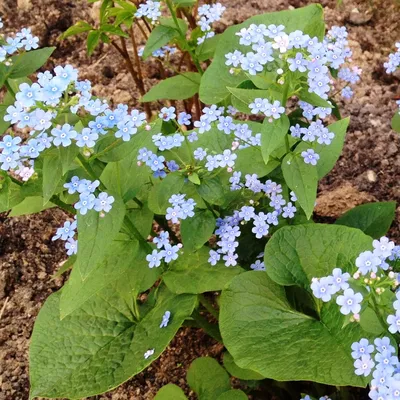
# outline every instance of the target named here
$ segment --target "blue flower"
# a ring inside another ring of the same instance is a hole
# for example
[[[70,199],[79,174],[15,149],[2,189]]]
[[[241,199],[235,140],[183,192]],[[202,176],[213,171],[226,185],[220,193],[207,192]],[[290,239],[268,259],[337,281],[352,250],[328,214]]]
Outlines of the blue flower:
[[[192,116],[191,115],[186,113],[187,112],[180,112],[178,116],[178,123],[181,125],[190,125]]]
[[[215,156],[209,155],[206,157],[207,161],[205,165],[208,171],[212,171],[217,168],[219,167],[219,160],[218,156]]]
[[[64,81],[67,86],[71,81],[77,81],[78,77],[78,70],[76,69],[71,65],[66,65],[65,67],[59,66],[57,66],[54,70],[54,71],[56,75],[57,76]]]
[[[356,375],[360,376],[362,375],[366,377],[366,376],[370,375],[372,369],[375,365],[375,364],[372,359],[368,356],[367,355],[363,355],[362,357],[354,362],[355,372]]]
[[[168,168],[170,172],[174,172],[179,170],[179,165],[173,160],[169,161],[166,162],[167,168]]]
[[[313,149],[309,149],[307,150],[302,152],[301,155],[303,157],[304,161],[306,164],[310,164],[315,166],[320,157]]]
[[[164,168],[165,157],[161,156],[157,156],[156,154],[152,154],[148,160],[146,161],[146,165],[148,165],[151,169],[153,171],[163,170]]]
[[[168,207],[166,211],[166,219],[171,221],[173,223],[177,223],[179,222],[179,218],[182,218],[182,210],[180,206],[177,206],[173,207]]]
[[[68,193],[71,194],[72,194],[76,193],[81,182],[81,181],[78,176],[73,176],[75,177],[72,177],[70,182],[63,185],[64,187],[64,188],[68,189]]]
[[[400,311],[396,311],[396,314],[394,315],[389,315],[387,318],[387,322],[389,325],[389,329],[388,327],[389,332],[393,334],[397,332],[400,332]]]
[[[260,239],[268,234],[269,230],[269,225],[267,224],[263,221],[256,220],[252,223],[254,223],[254,228],[253,226],[252,231],[255,235],[257,239]]]
[[[229,116],[225,117],[221,116],[220,118],[219,116],[219,123],[217,124],[217,128],[221,131],[222,131],[226,134],[230,134],[235,128],[235,123],[234,125],[232,117]]]
[[[52,237],[52,241],[54,241],[60,239],[65,241],[71,238],[75,235],[75,231],[77,226],[77,222],[76,221],[70,222],[71,221],[66,221],[63,226],[63,227],[57,229],[55,236]]]
[[[176,260],[178,257],[178,253],[180,248],[176,245],[166,244],[163,251],[162,249],[160,253],[162,257],[163,257],[165,262],[168,263],[172,261],[172,260]]]
[[[365,251],[360,254],[357,258],[355,262],[356,265],[360,271],[362,275],[365,275],[370,272],[377,272],[377,269],[381,262],[380,258],[376,255],[370,251]]]
[[[98,195],[98,197],[95,201],[94,207],[93,207],[96,211],[101,212],[101,211],[108,212],[110,211],[115,200],[113,196],[109,196],[107,193],[103,192]]]
[[[161,264],[162,256],[161,252],[156,251],[158,250],[153,250],[152,253],[147,255],[146,258],[146,262],[147,260],[149,264],[149,268],[159,267]]]
[[[390,340],[388,337],[385,337],[381,338],[376,338],[374,341],[374,343],[378,352],[383,352],[388,351],[392,353],[396,352],[395,351],[395,349],[391,344]]]
[[[267,213],[267,220],[268,224],[276,226],[279,224],[278,218],[279,214],[278,211],[274,211],[271,213]]]
[[[160,328],[166,328],[169,323],[170,318],[171,314],[171,312],[169,311],[165,311],[164,316],[163,314],[162,320],[160,326]]]
[[[13,137],[9,135],[5,135],[0,143],[0,149],[2,149],[2,154],[4,155],[8,155],[17,152],[19,149],[19,143],[21,142],[21,138],[19,137]]]
[[[398,365],[399,361],[397,357],[393,355],[390,351],[386,350],[387,351],[380,352],[375,355],[375,360],[378,364],[376,369],[384,369],[389,371],[394,372],[395,368],[394,367]]]
[[[362,338],[359,342],[355,342],[351,345],[351,349],[354,351],[350,355],[355,359],[361,358],[364,354],[369,356],[374,350],[374,345],[370,344],[368,340],[364,338]]]
[[[342,314],[347,315],[350,313],[357,314],[360,312],[361,308],[360,302],[361,303],[363,299],[362,293],[356,293],[351,289],[349,288],[344,291],[343,295],[339,295],[336,300],[336,303],[341,306],[340,311]]]
[[[147,162],[149,159],[152,154],[153,156],[153,153],[149,150],[146,148],[141,148],[140,150],[139,148],[138,157],[137,156],[138,161],[140,161]]]
[[[272,196],[271,194],[271,200],[269,204],[272,207],[276,210],[278,211],[281,210],[282,206],[286,204],[286,201],[284,200],[282,195],[273,194]]]
[[[333,291],[332,285],[333,281],[332,277],[328,276],[329,277],[323,277],[319,279],[315,278],[312,280],[311,287],[313,294],[316,298],[320,299],[325,302],[326,302],[330,301],[332,297]]]
[[[292,72],[294,72],[298,70],[300,72],[305,72],[307,69],[308,62],[304,57],[302,53],[297,53],[295,57],[296,58],[288,58],[289,68]]]
[[[167,231],[163,231],[161,232],[160,232],[159,236],[154,238],[153,241],[157,246],[158,249],[160,249],[169,244],[169,232]]]
[[[97,138],[99,137],[97,133],[92,133],[91,129],[89,128],[84,128],[81,133],[79,133],[76,137],[76,141],[77,139],[76,145],[79,147],[85,147],[92,148],[95,146]]]
[[[67,251],[67,255],[70,256],[76,254],[77,254],[78,248],[78,241],[74,240],[73,238],[69,238],[66,242],[65,244],[65,248]]]
[[[297,208],[290,202],[288,202],[286,206],[283,207],[283,211],[282,216],[284,218],[294,218],[295,213],[297,210]]]
[[[36,83],[32,83],[34,84],[30,85],[26,83],[22,83],[19,87],[19,91],[16,95],[16,100],[24,107],[31,107],[35,105],[36,101],[40,100],[41,98],[41,87]]]
[[[382,258],[386,258],[390,256],[395,245],[394,242],[390,241],[387,237],[381,237],[380,240],[373,240],[374,254],[375,255]]]
[[[130,137],[134,135],[137,133],[137,129],[133,121],[129,120],[128,121],[124,120],[121,121],[116,124],[118,129],[115,134],[116,139],[117,138],[122,138],[122,140],[127,142],[132,138]]]
[[[86,215],[87,211],[93,209],[95,202],[95,197],[93,194],[83,193],[81,194],[80,195],[79,200],[76,204],[75,202],[74,208],[79,211],[81,215]]]
[[[159,116],[160,118],[167,122],[171,120],[176,118],[175,109],[174,107],[168,107],[170,108],[165,107],[164,106],[159,114]]]
[[[100,185],[100,181],[98,180],[92,181],[85,179],[81,179],[83,180],[80,180],[77,190],[80,193],[94,193],[98,186]]]
[[[4,120],[11,123],[12,124],[19,122],[22,118],[24,114],[24,110],[21,104],[15,101],[14,105],[11,105],[6,108],[7,113],[4,117]]]
[[[213,266],[214,266],[220,261],[221,255],[217,252],[213,250],[210,250],[209,253],[210,258],[209,256],[208,262]]]
[[[236,50],[232,53],[232,52],[226,54],[225,56],[226,58],[225,65],[230,66],[236,67],[241,63],[243,58],[243,54],[240,51]]]
[[[346,87],[342,89],[341,94],[344,99],[348,99],[352,98],[354,94],[353,90],[349,87]]]
[[[50,135],[54,136],[53,144],[56,146],[60,146],[61,145],[64,147],[70,146],[72,142],[71,139],[75,139],[78,135],[76,131],[72,129],[72,128],[69,124],[65,124],[60,128],[53,128]]]
[[[231,150],[227,150],[229,149],[223,151],[223,154],[217,156],[219,164],[219,166],[223,168],[226,167],[234,167],[236,158],[237,158],[237,155],[231,152]]]
[[[255,211],[254,207],[250,206],[242,206],[239,213],[240,218],[242,218],[246,221],[250,221],[253,217],[254,218],[255,213],[253,212]]]
[[[341,269],[339,268],[334,268],[332,274],[333,281],[332,284],[335,293],[336,293],[341,290],[345,290],[349,288],[349,284],[347,282],[350,277],[350,273],[343,273]]]
[[[259,260],[256,260],[255,263],[251,264],[250,267],[252,269],[256,271],[264,271],[266,270],[264,262]]]
[[[237,265],[237,261],[238,255],[233,253],[230,253],[223,256],[223,260],[225,261],[225,266],[227,267],[231,266],[235,266]]]

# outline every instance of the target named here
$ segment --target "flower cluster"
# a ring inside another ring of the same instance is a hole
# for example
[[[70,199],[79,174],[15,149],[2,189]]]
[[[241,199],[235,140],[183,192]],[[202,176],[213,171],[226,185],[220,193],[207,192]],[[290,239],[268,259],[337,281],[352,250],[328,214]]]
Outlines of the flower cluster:
[[[139,127],[145,123],[145,114],[133,109],[129,115],[127,106],[121,104],[114,110],[110,109],[108,104],[97,99],[92,99],[90,81],[78,81],[78,71],[69,64],[64,67],[56,66],[54,76],[48,71],[38,74],[38,81],[32,84],[22,83],[19,87],[15,103],[7,108],[4,120],[16,125],[17,128],[23,129],[30,128],[30,138],[22,144],[20,138],[6,135],[0,143],[0,168],[6,171],[17,168],[23,172],[24,176],[28,176],[28,171],[24,169],[27,165],[32,168],[35,159],[45,150],[52,146],[59,147],[67,147],[74,143],[79,147],[88,150],[93,148],[100,136],[110,133],[123,141],[129,141],[132,135],[136,134]],[[88,113],[92,117],[87,126],[80,129],[67,123],[60,125],[55,122],[58,115],[69,111],[73,113],[80,111]]]
[[[246,205],[237,210],[230,216],[217,219],[217,228],[215,233],[219,239],[217,243],[219,248],[216,250],[210,250],[210,257],[208,261],[212,265],[216,265],[221,259],[221,255],[227,267],[237,265],[237,258],[236,249],[240,243],[236,240],[241,234],[240,225],[244,225],[248,222],[253,221],[252,232],[258,240],[268,235],[271,226],[277,226],[279,223],[279,217],[288,218],[293,218],[297,209],[291,202],[286,202],[281,193],[282,189],[281,185],[269,180],[263,183],[258,179],[256,174],[251,175],[247,173],[244,187],[250,190],[254,193],[262,193],[270,199],[269,206],[273,209],[269,212],[256,212],[255,204],[253,200],[250,201],[250,205]],[[264,263],[256,261],[253,265],[252,269],[265,269]],[[243,188],[240,184],[240,176],[240,172],[235,175],[239,178],[234,184],[236,188]],[[297,200],[293,192],[291,192],[291,201]]]
[[[184,194],[177,194],[170,197],[169,202],[172,207],[168,207],[166,211],[166,219],[174,223],[179,223],[180,220],[184,220],[189,217],[190,218],[194,216],[194,209],[197,203],[192,199],[190,198],[186,200],[185,197],[187,196]]]
[[[159,267],[164,260],[167,263],[177,259],[179,250],[182,248],[182,244],[175,245],[171,245],[169,241],[169,233],[164,231],[159,234],[159,237],[153,239],[153,243],[157,244],[157,249],[154,249],[151,254],[146,255],[146,259],[149,264],[149,268]]]
[[[217,3],[213,4],[205,4],[199,7],[198,10],[199,19],[197,23],[201,30],[205,34],[197,39],[197,44],[199,45],[203,43],[205,39],[213,37],[215,34],[211,29],[211,25],[215,22],[220,20],[222,16],[226,9],[221,3]]]
[[[372,379],[370,383],[370,388],[369,397],[374,400],[383,399],[395,399],[400,397],[400,377],[399,368],[400,364],[395,349],[392,345],[389,337],[375,338],[373,345],[365,337],[358,342],[354,342],[351,347],[352,351],[351,356],[355,359],[354,366],[356,375],[367,377],[372,374]]]
[[[238,50],[226,54],[226,65],[244,71],[253,76],[263,72],[267,65],[269,71],[276,70],[278,84],[284,84],[288,73],[299,72],[299,82],[306,85],[309,91],[327,100],[332,78],[330,74],[330,68],[338,70],[352,54],[348,47],[347,34],[345,27],[333,27],[322,42],[316,37],[311,37],[298,30],[287,34],[283,25],[258,25],[252,24],[247,28],[243,28],[235,34],[240,37],[239,44],[249,47],[253,50],[244,54]],[[339,73],[341,78],[346,82],[357,83],[360,69],[351,70],[347,68]],[[232,73],[236,72],[232,69]]]
[[[60,239],[66,242],[65,244],[65,248],[67,251],[67,255],[70,256],[77,253],[78,247],[78,241],[74,239],[76,232],[77,224],[76,219],[71,223],[70,221],[66,221],[63,226],[57,229],[56,234],[52,237],[52,241]]]
[[[385,67],[388,74],[392,73],[396,71],[396,69],[400,67],[400,43],[399,41],[396,45],[397,50],[396,52],[389,55],[389,59],[388,61],[384,63],[384,67]]]
[[[336,302],[340,307],[340,312],[345,315],[352,313],[355,320],[359,320],[359,313],[361,310],[361,304],[364,299],[361,293],[355,293],[350,286],[349,281],[351,277],[349,273],[343,273],[340,268],[335,268],[330,276],[312,279],[311,288],[315,297],[327,302],[331,300],[332,296],[341,291],[344,292],[336,298]],[[400,246],[397,246],[386,237],[383,237],[378,240],[373,240],[372,244],[374,249],[373,251],[364,251],[356,258],[355,263],[357,270],[352,276],[355,281],[362,276],[369,275],[369,278],[365,278],[364,282],[368,291],[371,290],[370,286],[376,278],[379,280],[383,277],[383,272],[389,269],[389,265],[386,260],[395,261],[399,258],[399,252]],[[400,311],[394,316],[388,316],[388,322],[391,326],[390,331],[400,331]],[[378,287],[376,290],[378,294],[382,293],[383,289]],[[400,308],[400,302],[396,303],[395,309]]]
[[[159,2],[154,1],[150,0],[148,0],[144,3],[139,5],[139,7],[135,13],[135,17],[140,18],[145,17],[149,19],[150,19],[153,24],[158,20],[161,15],[161,3]]]
[[[168,55],[170,55],[175,54],[177,50],[176,47],[166,45],[152,52],[152,56],[155,57],[160,58],[164,58]],[[143,56],[144,51],[145,47],[144,46],[140,46],[139,48],[138,46],[138,56],[141,57]]]
[[[13,37],[9,37],[5,38],[5,44],[0,47],[0,62],[6,61],[8,57],[19,51],[23,50],[28,51],[39,48],[39,38],[32,35],[30,28],[23,28]],[[0,18],[0,29],[4,26]],[[9,61],[6,62],[9,63]]]
[[[64,184],[64,186],[68,191],[69,194],[79,193],[79,201],[75,203],[74,208],[78,210],[81,215],[85,215],[87,211],[93,209],[98,212],[108,212],[112,209],[112,205],[115,200],[113,196],[109,196],[106,192],[102,192],[96,197],[94,193],[101,183],[97,180],[92,182],[86,179],[80,179],[76,176],[74,176],[69,183]]]

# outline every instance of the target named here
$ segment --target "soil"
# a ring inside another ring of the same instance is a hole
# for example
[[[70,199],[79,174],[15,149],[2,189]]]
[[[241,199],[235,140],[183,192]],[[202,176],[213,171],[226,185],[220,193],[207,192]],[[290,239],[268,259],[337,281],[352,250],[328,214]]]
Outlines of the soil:
[[[354,99],[341,104],[344,115],[352,117],[342,156],[334,169],[320,184],[317,211],[318,218],[334,219],[353,206],[370,201],[400,200],[400,187],[397,180],[400,175],[400,137],[390,129],[390,120],[396,109],[395,98],[400,95],[399,77],[386,75],[381,65],[400,37],[399,9],[394,0],[364,1],[345,0],[342,7],[336,8],[337,0],[323,0],[327,25],[347,25],[354,62],[363,69],[362,82],[356,87]],[[63,211],[52,209],[33,216],[9,218],[0,215],[0,400],[28,400],[28,344],[35,318],[46,297],[63,286],[64,278],[52,278],[66,256],[60,243],[50,241],[55,230],[65,218]],[[84,40],[80,37],[59,43],[58,36],[76,21],[83,19],[93,21],[99,10],[84,0],[3,0],[0,4],[0,14],[8,31],[30,26],[35,34],[40,36],[42,46],[53,45],[58,46],[48,66],[50,68],[57,64],[70,63],[80,69],[82,78],[90,79],[94,84],[95,93],[115,103],[122,102],[135,106],[139,95],[116,52],[111,46],[105,45],[90,57],[86,55]],[[139,400],[152,399],[159,388],[167,383],[177,383],[193,399],[185,380],[186,369],[197,356],[209,355],[217,358],[221,356],[222,346],[196,328],[182,328],[165,353],[149,368],[110,393],[98,396],[97,399],[135,399]],[[293,0],[220,0],[227,8],[223,20],[218,23],[217,30],[221,31],[233,23],[238,23],[255,14],[305,5],[313,1]],[[146,63],[145,71],[147,88],[161,77],[156,64],[151,61]],[[400,243],[400,208],[390,231],[389,236]]]

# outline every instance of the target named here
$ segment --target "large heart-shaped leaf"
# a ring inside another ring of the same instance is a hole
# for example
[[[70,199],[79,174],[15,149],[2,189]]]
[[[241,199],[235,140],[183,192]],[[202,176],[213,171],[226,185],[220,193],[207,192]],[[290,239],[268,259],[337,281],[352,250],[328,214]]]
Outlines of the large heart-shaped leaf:
[[[286,298],[285,288],[272,281],[264,271],[249,271],[232,280],[228,288],[224,290],[221,298],[220,321],[221,334],[225,345],[239,367],[253,370],[266,377],[280,381],[307,380],[338,386],[356,386],[365,387],[368,381],[354,374],[353,360],[351,356],[351,344],[363,337],[371,338],[372,336],[361,329],[359,324],[348,324],[343,330],[344,317],[339,311],[338,306],[333,302],[322,306],[320,320],[294,310]]]
[[[50,296],[38,315],[32,335],[30,349],[30,367],[31,397],[81,398],[96,395],[112,389],[141,371],[154,361],[164,350],[176,333],[185,319],[191,315],[196,302],[196,296],[188,295],[173,295],[164,287],[159,293],[156,305],[139,321],[134,321],[130,304],[126,302],[126,289],[123,282],[119,285],[111,286],[103,290],[69,316],[60,321],[59,305],[61,292],[58,292]],[[159,327],[166,310],[172,314],[169,323],[164,329]],[[155,350],[147,359],[145,353],[149,350]]]

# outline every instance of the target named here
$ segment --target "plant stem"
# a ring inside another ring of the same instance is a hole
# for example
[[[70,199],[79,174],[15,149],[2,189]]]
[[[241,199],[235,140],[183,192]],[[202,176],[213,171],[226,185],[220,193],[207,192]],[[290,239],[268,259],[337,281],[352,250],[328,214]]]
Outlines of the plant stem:
[[[189,45],[187,41],[186,36],[182,31],[173,6],[172,5],[171,0],[166,0],[167,5],[171,14],[177,29],[182,40],[186,43],[187,47],[187,50],[190,55],[192,59],[193,64],[194,64],[198,71],[202,76],[203,72],[203,71],[199,62],[193,51],[189,48]]]
[[[8,84],[8,80],[5,80],[4,84],[10,94],[15,98],[16,94],[9,83]]]

